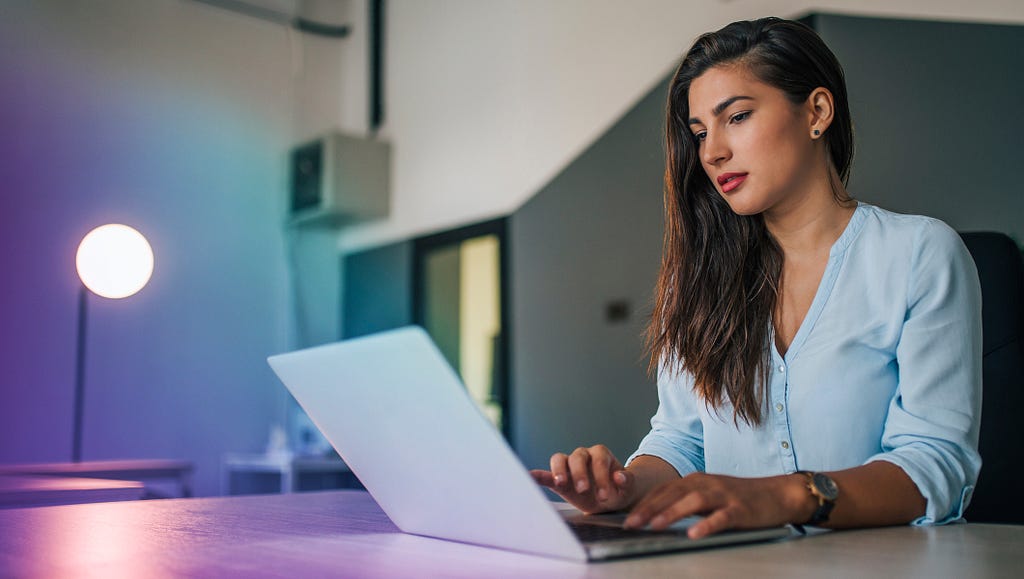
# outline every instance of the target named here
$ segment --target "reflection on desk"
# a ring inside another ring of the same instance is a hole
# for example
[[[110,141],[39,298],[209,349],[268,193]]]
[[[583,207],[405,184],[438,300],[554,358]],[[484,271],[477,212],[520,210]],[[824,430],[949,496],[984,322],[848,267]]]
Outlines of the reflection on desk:
[[[1020,548],[1024,543],[1024,527],[974,524],[924,528],[900,527],[830,533],[785,541],[591,564],[569,562],[402,534],[364,491],[332,491],[278,495],[111,503],[0,511],[0,556],[5,572],[15,576],[71,576],[85,574],[138,576],[296,577],[305,576],[414,577],[428,576],[461,577],[525,576],[536,577],[710,576],[861,577],[979,577],[1014,576],[1019,570]]]

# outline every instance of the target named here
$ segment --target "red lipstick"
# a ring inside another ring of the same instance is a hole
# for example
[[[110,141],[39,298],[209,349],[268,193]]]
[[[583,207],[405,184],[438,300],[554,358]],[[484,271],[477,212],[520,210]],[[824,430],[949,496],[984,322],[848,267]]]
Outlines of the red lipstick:
[[[724,173],[717,178],[717,181],[723,192],[728,192],[736,188],[745,180],[747,173],[741,173],[734,172],[730,173]]]

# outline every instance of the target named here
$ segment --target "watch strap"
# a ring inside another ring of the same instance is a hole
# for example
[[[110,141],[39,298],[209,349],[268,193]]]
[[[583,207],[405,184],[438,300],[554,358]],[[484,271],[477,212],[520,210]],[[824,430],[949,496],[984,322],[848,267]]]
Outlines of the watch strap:
[[[818,502],[818,506],[808,521],[802,524],[804,525],[815,526],[827,522],[835,504],[834,500],[827,499],[816,486],[814,478],[816,473],[808,471],[797,471],[798,474],[806,475],[808,481],[806,486],[812,495]]]

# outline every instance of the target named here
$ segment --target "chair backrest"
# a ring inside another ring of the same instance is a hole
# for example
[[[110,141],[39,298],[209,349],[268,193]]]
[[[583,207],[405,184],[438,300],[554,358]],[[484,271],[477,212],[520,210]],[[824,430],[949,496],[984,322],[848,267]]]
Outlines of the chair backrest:
[[[965,514],[968,521],[979,522],[1024,524],[1024,503],[1019,496],[1024,469],[1024,348],[1024,258],[1014,241],[1004,234],[992,232],[969,232],[960,234],[977,265],[981,285],[983,305],[983,401],[979,448],[983,461],[981,473],[970,505]]]

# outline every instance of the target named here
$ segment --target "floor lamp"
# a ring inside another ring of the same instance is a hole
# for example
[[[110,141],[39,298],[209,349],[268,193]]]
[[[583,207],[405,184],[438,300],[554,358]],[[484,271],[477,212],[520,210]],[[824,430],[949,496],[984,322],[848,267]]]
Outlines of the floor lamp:
[[[74,399],[72,461],[81,462],[82,426],[84,403],[87,314],[88,295],[90,291],[104,298],[119,299],[134,295],[146,285],[152,275],[154,260],[152,250],[146,238],[135,229],[122,224],[107,224],[92,230],[82,240],[76,253],[76,267],[81,283],[79,295],[77,331],[76,372]]]

